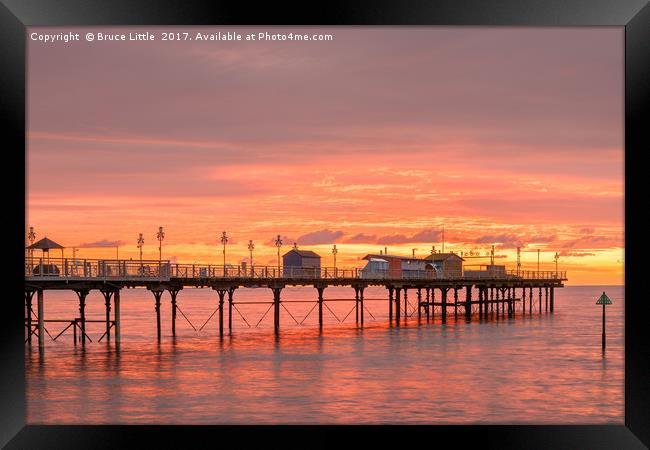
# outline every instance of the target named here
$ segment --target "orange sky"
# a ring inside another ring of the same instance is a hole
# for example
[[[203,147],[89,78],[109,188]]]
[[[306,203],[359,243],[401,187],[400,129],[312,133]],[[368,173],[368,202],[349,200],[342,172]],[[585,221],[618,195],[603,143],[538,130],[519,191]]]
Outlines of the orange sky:
[[[338,267],[360,267],[360,257],[388,246],[389,253],[424,256],[441,243],[440,230],[445,229],[445,250],[485,252],[495,243],[505,265],[515,265],[515,248],[521,245],[523,268],[536,269],[538,247],[543,269],[554,270],[553,254],[560,251],[559,269],[568,271],[571,284],[619,284],[623,282],[623,34],[620,28],[559,29],[453,28],[332,28],[335,41],[312,43],[230,43],[160,42],[51,45],[29,41],[28,82],[27,223],[36,229],[37,239],[46,236],[68,247],[78,247],[78,257],[112,257],[138,257],[137,235],[145,234],[144,258],[157,258],[156,230],[165,226],[163,257],[185,262],[221,262],[220,232],[229,233],[228,261],[234,264],[248,257],[248,239],[255,240],[255,264],[274,264],[276,251],[270,239],[281,233],[287,251],[294,241],[323,255],[323,265],[332,266],[331,245],[336,242]]]

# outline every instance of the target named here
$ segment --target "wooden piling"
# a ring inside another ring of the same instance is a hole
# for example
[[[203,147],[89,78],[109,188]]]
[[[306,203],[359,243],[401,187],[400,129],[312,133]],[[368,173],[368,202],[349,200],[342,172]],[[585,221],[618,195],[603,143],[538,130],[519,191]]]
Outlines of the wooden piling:
[[[529,315],[532,314],[533,300],[533,289],[531,286],[529,289]]]
[[[407,288],[405,287],[403,288],[404,292],[404,314],[405,322],[408,317],[408,307],[407,292]]]
[[[421,288],[418,288],[417,291],[417,306],[418,321],[422,320],[421,319],[422,299]]]
[[[400,300],[400,296],[401,288],[395,288],[395,314],[396,325],[400,326],[401,307]]]
[[[171,298],[171,318],[172,326],[171,324],[172,332],[172,336],[176,337],[175,330],[176,321],[177,313],[177,297],[179,290],[175,289],[170,289],[169,291]]]
[[[316,287],[318,294],[318,310],[319,326],[322,330],[323,322],[323,299],[324,287]]]
[[[393,317],[393,289],[390,285],[388,288],[389,294],[389,319],[390,323],[392,323]]]
[[[110,333],[111,323],[110,319],[111,305],[111,298],[113,294],[113,291],[107,290],[102,290],[101,292],[104,298],[105,302],[105,313],[106,331],[105,331],[107,342],[110,342]]]
[[[465,313],[465,317],[467,320],[471,320],[471,315],[472,311],[471,307],[472,295],[472,285],[468,285],[467,287],[466,285],[466,296]],[[457,298],[457,293],[456,296]]]
[[[454,319],[457,320],[458,310],[458,289],[455,285],[454,287]]]
[[[525,314],[526,310],[526,291],[525,286],[522,290],[522,313]]]
[[[114,308],[115,330],[115,339],[116,347],[119,346],[121,337],[121,330],[120,307],[120,291],[119,289],[115,291],[113,296]]]
[[[27,337],[28,343],[31,347],[32,341],[32,302],[33,296],[35,291],[31,290],[25,290],[26,313],[27,331],[28,335]]]
[[[554,311],[554,288],[552,285],[550,288],[550,312],[553,313]]]
[[[355,293],[355,308],[356,322],[358,325],[360,317],[359,316],[359,289],[358,287],[354,287]]]
[[[274,331],[276,335],[279,334],[280,326],[280,304],[281,288],[273,288],[274,298]]]
[[[442,312],[441,310],[442,318],[442,322],[446,324],[447,308],[447,292],[449,288],[443,287],[445,288],[441,288],[442,306]]]
[[[38,325],[38,341],[39,349],[44,348],[44,342],[45,342],[44,338],[45,334],[44,327],[44,308],[43,289],[39,289],[37,292]]]
[[[542,312],[542,287],[539,287],[539,314],[543,313]]]
[[[430,289],[428,286],[426,289],[426,315],[427,323],[430,319],[430,310],[431,306],[430,299]]]
[[[86,345],[85,344],[86,338],[86,323],[85,314],[86,298],[89,292],[88,290],[75,290],[76,294],[78,295],[79,301],[79,308],[81,324],[81,338],[82,346]]]
[[[218,323],[219,330],[219,334],[220,338],[223,338],[224,333],[223,332],[223,311],[224,299],[226,291],[222,289],[218,289],[217,292],[219,298],[218,309],[218,316],[219,325]]]
[[[232,334],[232,316],[233,302],[233,298],[234,292],[236,288],[232,287],[227,290],[228,296],[228,318],[229,334]]]
[[[364,287],[360,287],[359,290],[360,313],[360,320],[362,327],[364,323]]]
[[[545,286],[545,312],[548,312],[549,308],[549,291],[548,286],[549,285]]]
[[[162,290],[152,290],[155,300],[156,321],[157,327],[157,338],[160,343],[161,340],[161,325],[160,306],[161,298],[164,291]]]

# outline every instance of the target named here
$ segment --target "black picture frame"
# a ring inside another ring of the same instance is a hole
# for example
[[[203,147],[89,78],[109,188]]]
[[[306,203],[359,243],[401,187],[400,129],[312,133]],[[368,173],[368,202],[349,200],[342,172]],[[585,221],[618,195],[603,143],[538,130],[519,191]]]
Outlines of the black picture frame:
[[[625,426],[506,426],[332,427],[309,427],[309,442],[339,444],[338,430],[353,431],[366,439],[382,440],[397,435],[404,446],[419,441],[439,443],[450,439],[454,446],[479,445],[483,448],[608,448],[643,448],[650,445],[650,413],[649,396],[650,354],[641,276],[635,276],[634,269],[641,267],[641,248],[633,244],[640,241],[645,222],[634,219],[636,209],[649,202],[643,196],[640,156],[648,147],[647,117],[650,86],[650,7],[646,0],[503,0],[499,1],[451,0],[398,2],[349,0],[296,4],[261,3],[253,8],[245,2],[213,2],[157,0],[115,0],[111,1],[71,0],[2,0],[0,7],[0,111],[2,115],[5,176],[6,225],[11,237],[4,245],[9,248],[8,263],[5,269],[1,333],[2,363],[0,443],[8,448],[123,448],[137,445],[138,439],[147,439],[147,447],[185,447],[190,439],[217,445],[229,439],[242,439],[248,443],[252,436],[274,443],[271,439],[282,438],[272,447],[290,445],[292,433],[305,431],[305,427],[256,427],[253,434],[249,427],[79,426],[47,426],[25,425],[25,387],[23,309],[24,275],[18,261],[24,259],[25,197],[18,194],[25,189],[25,86],[26,26],[123,25],[471,25],[506,26],[625,26],[625,288],[626,303],[625,322]]]

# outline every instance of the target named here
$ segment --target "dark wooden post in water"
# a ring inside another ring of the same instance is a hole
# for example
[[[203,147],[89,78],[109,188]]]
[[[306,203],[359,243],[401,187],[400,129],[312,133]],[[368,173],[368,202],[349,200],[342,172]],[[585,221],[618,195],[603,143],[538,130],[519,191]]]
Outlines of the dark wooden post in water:
[[[418,307],[417,311],[418,315],[418,321],[422,320],[421,319],[422,299],[421,288],[417,288],[417,301]]]
[[[458,306],[458,289],[455,285],[454,287],[454,319],[457,320]]]
[[[491,287],[490,290],[490,312],[494,313],[494,291],[495,291],[494,287]],[[498,300],[498,296],[497,294],[497,298]]]
[[[466,288],[466,297],[465,312],[465,316],[467,320],[471,320],[471,316],[472,310],[471,306],[472,296],[472,285],[467,285]]]
[[[274,296],[274,331],[276,335],[279,334],[280,318],[280,302],[281,292],[282,288],[275,287],[272,288]]]
[[[120,291],[119,289],[114,292],[113,298],[114,306],[115,330],[115,338],[116,348],[119,347],[121,337],[121,333],[120,306]]]
[[[400,296],[401,288],[395,288],[395,313],[396,313],[395,317],[396,321],[396,325],[400,326],[401,307],[400,300]]]
[[[323,299],[324,287],[320,287],[318,286],[316,287],[318,294],[318,314],[319,326],[322,330],[323,322]]]
[[[157,338],[160,343],[161,337],[161,325],[160,306],[161,298],[165,290],[159,289],[151,289],[154,296],[155,300],[156,322],[157,326]]]
[[[549,306],[549,291],[548,286],[545,286],[545,312],[548,312]]]
[[[408,307],[407,292],[407,288],[405,287],[403,288],[404,292],[404,314],[405,322],[408,317]]]
[[[508,306],[507,304],[508,312],[508,317],[510,318],[512,317],[514,312],[513,309],[514,301],[513,297],[512,288],[508,288]]]
[[[533,289],[531,286],[529,289],[529,314],[532,314],[533,300]]]
[[[449,288],[445,287],[443,287],[442,289],[441,287],[441,292],[442,302],[441,300],[442,306],[442,322],[446,324],[447,306],[447,292]]]
[[[110,341],[110,322],[111,300],[114,292],[110,290],[100,290],[103,296],[105,301],[105,311],[106,333],[105,332],[107,341]]]
[[[550,288],[550,312],[553,313],[554,311],[554,288],[552,285]]]
[[[389,294],[389,323],[391,323],[392,325],[393,315],[393,289],[390,285],[388,288]]]
[[[27,340],[30,347],[32,343],[32,303],[33,296],[35,292],[34,290],[25,290],[26,316],[26,325],[28,332]]]
[[[39,349],[44,349],[44,343],[44,312],[43,289],[38,289],[37,292],[37,306],[38,318],[37,316],[38,322],[38,341]]]
[[[355,286],[354,288],[355,292],[355,307],[356,323],[359,323],[359,318],[360,320],[359,313],[359,288]]]
[[[359,287],[359,292],[360,312],[360,320],[362,327],[364,323],[364,287]]]
[[[427,298],[427,307],[426,311],[427,315],[427,323],[429,320],[429,316],[431,313],[430,308],[431,310],[431,290],[430,288],[426,288]]]
[[[81,323],[81,339],[82,345],[85,345],[86,336],[85,329],[86,322],[85,317],[85,304],[86,298],[90,290],[74,290],[78,296],[79,300],[79,308]]]
[[[172,336],[175,336],[175,326],[177,314],[177,296],[180,290],[181,289],[169,289],[170,297],[171,295],[171,299],[172,315],[171,313],[172,321]]]
[[[479,296],[478,301],[479,319],[482,319],[483,317],[483,287],[478,286],[478,292]]]
[[[222,339],[223,337],[223,311],[224,299],[226,292],[224,289],[217,289],[217,293],[219,298],[218,305],[219,319],[218,317],[219,323],[219,335]]]
[[[232,317],[233,299],[233,295],[236,288],[237,287],[232,287],[227,290],[228,296],[228,316],[229,334],[233,333],[232,332]]]
[[[543,313],[542,312],[542,287],[539,287],[539,314]]]

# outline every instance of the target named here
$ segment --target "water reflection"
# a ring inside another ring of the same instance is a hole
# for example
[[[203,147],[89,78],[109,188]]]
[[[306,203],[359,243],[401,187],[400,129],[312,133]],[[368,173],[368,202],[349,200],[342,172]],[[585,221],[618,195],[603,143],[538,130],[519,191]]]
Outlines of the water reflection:
[[[469,324],[462,313],[442,324],[439,309],[429,322],[410,316],[397,327],[387,322],[387,302],[365,302],[376,321],[366,314],[364,328],[354,323],[354,313],[342,324],[324,312],[325,326],[319,330],[316,314],[302,326],[296,326],[286,312],[281,317],[281,333],[274,336],[272,319],[263,321],[259,328],[249,328],[241,318],[233,323],[233,334],[220,339],[214,319],[199,333],[187,323],[176,322],[176,337],[171,336],[169,305],[162,304],[163,340],[157,344],[155,319],[147,293],[135,289],[124,293],[122,304],[122,343],[119,350],[113,341],[74,346],[69,340],[47,341],[44,353],[26,346],[28,422],[60,424],[85,423],[579,423],[623,423],[623,309],[622,288],[610,289],[617,300],[608,311],[608,343],[606,354],[600,352],[600,314],[593,305],[593,288],[579,287],[557,290],[555,315],[539,314],[481,320],[475,314]],[[199,289],[178,294],[184,313],[202,324],[213,310],[213,298]],[[63,292],[47,296],[49,314],[65,318],[75,307]],[[248,306],[242,303],[236,306],[255,324],[268,305]],[[286,304],[294,316],[304,318],[312,304]],[[354,304],[331,303],[332,312],[342,318]],[[90,294],[87,314],[93,318],[103,315],[102,305],[93,303]],[[268,293],[238,292],[239,299],[268,299]],[[286,299],[304,299],[304,291],[294,290],[282,295]],[[102,333],[101,323],[88,328],[93,337]],[[366,297],[379,298],[386,291]]]

